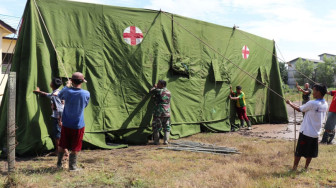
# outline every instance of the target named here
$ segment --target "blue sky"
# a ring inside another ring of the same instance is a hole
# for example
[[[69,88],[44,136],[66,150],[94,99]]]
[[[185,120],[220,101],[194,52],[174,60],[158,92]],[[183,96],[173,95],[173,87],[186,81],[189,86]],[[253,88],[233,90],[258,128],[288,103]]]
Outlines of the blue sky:
[[[317,59],[319,54],[326,53],[336,54],[336,1],[332,0],[326,0],[322,1],[314,0],[252,0],[254,1],[245,0],[145,0],[75,0],[77,1],[127,7],[144,8],[157,10],[161,10],[217,24],[230,27],[234,25],[238,25],[240,29],[269,39],[274,39],[282,54],[281,59],[288,61],[298,57]],[[26,1],[24,0],[0,0],[0,14],[21,17]]]

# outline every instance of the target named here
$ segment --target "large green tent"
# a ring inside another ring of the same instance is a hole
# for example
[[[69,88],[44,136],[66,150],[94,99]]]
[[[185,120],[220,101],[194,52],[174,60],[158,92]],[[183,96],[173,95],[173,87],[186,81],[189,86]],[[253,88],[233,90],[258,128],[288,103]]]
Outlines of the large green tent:
[[[171,108],[172,138],[179,138],[205,131],[219,132],[230,131],[231,125],[236,122],[234,104],[228,98],[230,86],[241,85],[246,95],[247,113],[253,124],[287,122],[287,113],[284,102],[276,93],[282,95],[281,81],[276,56],[276,52],[273,41],[233,28],[221,26],[160,11],[109,6],[58,0],[28,0],[24,13],[13,61],[12,71],[17,72],[17,93],[16,116],[17,153],[21,154],[53,149],[52,139],[50,137],[50,100],[36,95],[32,92],[37,86],[46,91],[51,91],[50,84],[52,77],[66,77],[77,71],[83,72],[88,82],[82,87],[91,93],[90,103],[85,110],[85,120],[86,126],[84,140],[86,144],[104,148],[121,147],[106,145],[106,139],[114,142],[142,144],[146,143],[151,133],[151,114],[153,107],[151,96],[148,92],[152,85],[160,79],[165,79],[172,94]],[[0,144],[4,146],[6,134],[7,108],[8,96],[6,96],[0,110]],[[248,72],[253,78],[247,75],[244,71]]]

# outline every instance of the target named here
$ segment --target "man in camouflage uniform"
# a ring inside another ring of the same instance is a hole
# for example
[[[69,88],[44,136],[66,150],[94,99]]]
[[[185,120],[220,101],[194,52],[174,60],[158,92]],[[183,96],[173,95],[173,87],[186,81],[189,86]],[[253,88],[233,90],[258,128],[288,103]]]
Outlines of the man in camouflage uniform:
[[[171,95],[170,91],[166,88],[166,81],[162,80],[159,80],[157,84],[151,89],[151,92],[153,92],[153,96],[155,101],[155,107],[153,113],[153,117],[152,126],[153,130],[154,144],[157,145],[159,144],[159,140],[160,132],[163,127],[164,133],[164,144],[168,144],[170,131],[170,103]]]

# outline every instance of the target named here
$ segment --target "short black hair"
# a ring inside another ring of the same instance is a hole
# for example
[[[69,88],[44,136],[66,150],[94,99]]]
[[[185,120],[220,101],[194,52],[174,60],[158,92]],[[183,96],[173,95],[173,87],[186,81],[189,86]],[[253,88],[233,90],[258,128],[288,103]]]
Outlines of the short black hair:
[[[52,78],[52,83],[55,88],[56,89],[57,89],[63,84],[61,79],[59,78],[54,78],[56,77]]]
[[[326,86],[322,84],[317,83],[315,84],[314,84],[313,88],[314,88],[321,93],[321,94],[323,98],[324,96],[327,92],[327,87]]]
[[[166,87],[167,84],[165,80],[159,80],[159,83],[164,87]]]
[[[236,90],[241,90],[243,88],[240,86],[236,86]]]
[[[76,84],[76,85],[80,84],[84,82],[84,80],[78,79],[71,79],[72,83]]]

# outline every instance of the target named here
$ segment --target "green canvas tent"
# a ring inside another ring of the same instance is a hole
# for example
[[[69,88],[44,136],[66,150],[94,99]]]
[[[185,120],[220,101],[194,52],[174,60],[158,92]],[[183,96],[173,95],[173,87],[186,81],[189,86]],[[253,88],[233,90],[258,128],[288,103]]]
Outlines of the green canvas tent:
[[[77,71],[83,72],[88,82],[82,87],[91,93],[90,103],[85,110],[85,121],[86,125],[84,140],[85,144],[105,148],[122,147],[106,145],[106,139],[115,142],[141,144],[146,143],[151,133],[151,116],[153,104],[149,90],[159,79],[165,79],[172,94],[171,108],[172,138],[179,138],[205,131],[219,132],[230,131],[231,125],[236,122],[234,104],[228,98],[230,85],[241,85],[246,95],[247,113],[253,124],[287,122],[287,113],[284,101],[273,92],[269,91],[263,83],[282,96],[282,91],[279,70],[273,41],[239,30],[159,11],[109,6],[58,0],[28,0],[24,13],[14,57],[12,71],[17,72],[17,93],[16,116],[17,153],[22,154],[53,149],[52,139],[50,137],[50,101],[32,93],[38,85],[42,90],[51,91],[49,84],[53,77],[66,77]],[[0,110],[0,144],[4,146],[6,134],[7,95]],[[253,78],[260,80],[261,84],[237,68],[237,66],[251,74]]]

